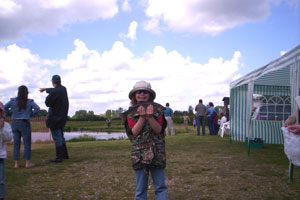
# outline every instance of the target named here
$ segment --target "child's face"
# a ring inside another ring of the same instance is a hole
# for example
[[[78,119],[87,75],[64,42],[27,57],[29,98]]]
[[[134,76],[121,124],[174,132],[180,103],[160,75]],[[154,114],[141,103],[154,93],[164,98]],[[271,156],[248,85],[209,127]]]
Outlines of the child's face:
[[[135,97],[137,102],[145,102],[150,100],[150,95],[148,91],[144,90],[140,90],[135,93]]]

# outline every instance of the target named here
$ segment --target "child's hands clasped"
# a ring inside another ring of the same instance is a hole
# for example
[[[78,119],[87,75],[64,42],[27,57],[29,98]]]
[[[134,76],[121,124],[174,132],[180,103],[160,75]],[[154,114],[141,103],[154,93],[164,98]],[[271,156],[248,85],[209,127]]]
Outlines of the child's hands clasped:
[[[149,104],[151,105],[147,106],[146,113],[147,118],[149,118],[153,117],[154,112],[153,109],[153,105]]]
[[[137,110],[138,114],[142,117],[146,119],[148,119],[152,117],[153,117],[154,112],[153,109],[153,105],[148,105],[146,109],[142,106],[139,106]]]

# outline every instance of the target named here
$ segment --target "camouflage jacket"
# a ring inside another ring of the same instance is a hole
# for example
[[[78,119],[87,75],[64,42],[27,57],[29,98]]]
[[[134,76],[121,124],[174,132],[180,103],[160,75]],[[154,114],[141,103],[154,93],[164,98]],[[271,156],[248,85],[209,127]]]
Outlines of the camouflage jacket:
[[[161,114],[155,114],[154,117],[156,120],[161,116],[163,120],[162,128],[160,134],[156,134],[151,127],[147,121],[141,131],[141,133],[136,136],[133,136],[132,132],[128,124],[128,118],[125,122],[125,127],[127,135],[130,140],[132,144],[132,148],[131,155],[132,165],[134,169],[151,168],[165,168],[166,166],[165,138],[164,131],[166,127],[167,123],[163,115]],[[139,118],[139,115],[128,115],[128,117],[137,122]]]

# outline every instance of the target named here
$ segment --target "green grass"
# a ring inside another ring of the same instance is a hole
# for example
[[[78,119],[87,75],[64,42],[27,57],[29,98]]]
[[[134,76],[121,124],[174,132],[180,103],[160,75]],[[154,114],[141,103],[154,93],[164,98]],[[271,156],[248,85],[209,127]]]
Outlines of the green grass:
[[[294,184],[288,184],[288,161],[284,153],[282,145],[266,145],[261,149],[252,149],[248,157],[244,143],[238,142],[229,143],[229,137],[222,138],[215,136],[196,136],[195,131],[191,129],[188,133],[182,133],[166,138],[167,161],[166,174],[166,182],[168,187],[170,200],[211,199],[297,199],[300,195],[300,167],[294,167]],[[135,187],[135,180],[130,158],[131,143],[127,140],[113,140],[109,141],[67,142],[71,159],[57,164],[44,162],[49,158],[54,157],[54,144],[41,143],[32,145],[32,160],[37,167],[27,169],[23,167],[17,169],[13,169],[12,150],[12,144],[8,145],[9,156],[6,162],[6,178],[8,195],[6,199],[71,199],[130,199],[134,199]],[[153,184],[148,193],[149,199],[154,199]],[[176,125],[177,130],[182,127]]]

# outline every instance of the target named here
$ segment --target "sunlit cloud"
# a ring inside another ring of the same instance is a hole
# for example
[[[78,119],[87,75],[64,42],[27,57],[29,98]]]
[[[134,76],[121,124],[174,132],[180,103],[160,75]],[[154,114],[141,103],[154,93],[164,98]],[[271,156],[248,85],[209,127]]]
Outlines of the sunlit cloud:
[[[204,0],[200,1],[188,0],[176,0],[178,1],[166,0],[162,1],[158,0],[147,0],[145,11],[146,16],[150,18],[145,24],[145,29],[156,33],[161,31],[163,29],[168,29],[176,32],[197,33],[215,35],[232,28],[241,24],[257,21],[262,21],[268,16],[270,11],[269,5],[270,1],[268,0],[255,0],[251,1],[229,0],[225,1],[213,0]]]
[[[14,97],[18,86],[23,84],[28,86],[30,91],[30,98],[33,98],[42,108],[46,108],[44,104],[44,99],[47,94],[37,92],[40,87],[51,87],[50,79],[53,74],[50,74],[51,69],[58,65],[60,66],[57,70],[61,76],[63,85],[67,87],[70,100],[70,116],[80,109],[92,110],[97,114],[103,113],[108,109],[128,108],[129,103],[128,94],[135,83],[140,80],[145,80],[150,82],[157,95],[156,101],[162,104],[169,102],[174,110],[187,110],[190,105],[195,106],[199,98],[203,99],[205,103],[212,101],[217,105],[221,105],[223,96],[229,96],[229,84],[234,78],[240,76],[239,71],[241,64],[241,53],[238,51],[234,52],[231,59],[225,61],[222,57],[216,58],[211,58],[205,63],[193,62],[192,58],[183,56],[175,50],[171,51],[167,51],[163,46],[155,46],[152,51],[145,52],[143,56],[135,56],[133,52],[121,42],[117,41],[113,44],[111,49],[101,52],[95,50],[89,49],[81,39],[74,40],[74,50],[69,53],[65,58],[59,61],[46,59],[42,59],[37,55],[31,53],[29,49],[21,48],[16,45],[11,45],[0,49],[0,58],[2,62],[0,63],[1,100],[4,102],[8,101],[10,97]]]
[[[129,0],[124,0],[122,4],[122,10],[128,12],[132,11],[131,10],[131,7],[129,3]]]
[[[136,32],[138,25],[139,24],[135,21],[132,21],[129,26],[128,31],[128,33],[126,35],[122,34],[121,33],[121,38],[127,38],[132,40],[136,40]]]
[[[53,0],[49,1],[31,0],[14,1],[12,0],[0,0],[0,42],[5,41],[15,41],[23,38],[25,33],[54,33],[66,24],[91,20],[104,19],[108,19],[114,17],[119,11],[117,4],[118,0],[112,0],[108,1],[104,0],[91,0],[87,1],[73,0]]]

